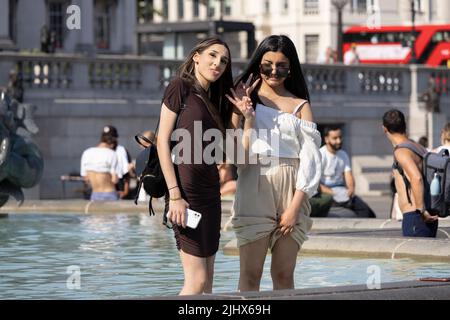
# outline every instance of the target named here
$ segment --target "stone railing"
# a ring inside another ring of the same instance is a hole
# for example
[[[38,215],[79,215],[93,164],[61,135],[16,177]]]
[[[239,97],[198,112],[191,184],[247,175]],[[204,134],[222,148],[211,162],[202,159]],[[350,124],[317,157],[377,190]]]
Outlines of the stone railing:
[[[8,71],[13,68],[20,72],[22,76],[24,89],[40,89],[95,90],[115,92],[160,91],[167,85],[168,81],[175,73],[181,61],[150,57],[136,56],[119,56],[101,55],[91,58],[78,55],[59,54],[55,55],[4,53],[0,52],[0,84],[6,84]],[[363,65],[347,66],[340,64],[329,65],[311,64],[305,64],[302,69],[312,95],[350,95],[361,94],[379,96],[411,96],[411,73],[417,72],[418,83],[416,87],[418,95],[426,91],[434,80],[436,88],[442,97],[449,97],[450,87],[450,70],[443,68],[429,68],[421,66],[413,68],[407,65]],[[246,61],[234,61],[233,68],[234,75],[238,75],[244,68]]]

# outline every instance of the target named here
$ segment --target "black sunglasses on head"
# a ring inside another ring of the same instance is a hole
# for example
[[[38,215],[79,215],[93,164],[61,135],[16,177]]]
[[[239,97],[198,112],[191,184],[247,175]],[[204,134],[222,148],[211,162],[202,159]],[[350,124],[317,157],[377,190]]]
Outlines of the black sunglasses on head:
[[[275,67],[275,76],[279,78],[284,78],[288,76],[290,71],[291,70],[287,67]],[[260,73],[268,77],[270,77],[272,74],[273,68],[271,65],[267,64],[261,64],[260,67]]]

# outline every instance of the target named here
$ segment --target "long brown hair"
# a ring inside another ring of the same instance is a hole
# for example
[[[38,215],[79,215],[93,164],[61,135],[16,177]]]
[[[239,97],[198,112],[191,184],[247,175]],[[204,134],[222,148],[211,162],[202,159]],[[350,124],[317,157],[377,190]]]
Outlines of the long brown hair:
[[[231,117],[231,108],[229,107],[229,103],[225,95],[233,86],[231,63],[231,56],[229,47],[224,41],[217,37],[211,37],[200,41],[191,51],[184,62],[179,68],[177,74],[182,79],[194,88],[194,90],[204,102],[209,112],[217,124],[220,130],[224,133],[225,129],[228,125]],[[209,47],[216,44],[222,45],[228,50],[229,59],[224,72],[218,80],[210,84],[209,93],[202,88],[195,76],[195,64],[193,58],[196,53],[200,54]]]

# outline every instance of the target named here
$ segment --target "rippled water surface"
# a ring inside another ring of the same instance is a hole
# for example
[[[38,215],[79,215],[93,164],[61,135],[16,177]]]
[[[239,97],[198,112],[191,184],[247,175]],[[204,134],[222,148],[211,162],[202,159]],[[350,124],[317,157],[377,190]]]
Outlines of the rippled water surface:
[[[96,299],[125,298],[172,295],[177,294],[182,286],[183,279],[181,266],[172,231],[162,226],[159,217],[150,217],[146,214],[86,215],[47,215],[43,214],[29,215],[20,214],[0,219],[0,299]],[[396,260],[313,257],[306,256],[298,259],[295,276],[296,288],[300,288],[345,285],[366,283],[372,266],[379,270],[381,282],[403,281],[428,276],[450,277],[450,269],[446,263],[420,263],[407,259]],[[223,234],[220,249],[217,255],[214,288],[215,293],[236,291],[239,273],[239,262],[237,256],[223,256],[222,246],[234,235],[229,232]],[[270,254],[266,260],[261,290],[272,290],[270,275]]]

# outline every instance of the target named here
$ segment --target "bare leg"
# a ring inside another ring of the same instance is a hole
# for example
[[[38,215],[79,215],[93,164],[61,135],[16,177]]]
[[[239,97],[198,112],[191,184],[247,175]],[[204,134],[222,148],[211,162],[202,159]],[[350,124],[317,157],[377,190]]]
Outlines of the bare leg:
[[[242,292],[245,291],[259,291],[261,278],[262,277],[264,262],[266,257],[269,244],[269,237],[266,237],[240,247],[239,249],[240,259],[240,276],[238,289]]]
[[[296,265],[296,261],[298,252],[300,248],[297,242],[290,236],[286,235],[277,240],[272,250],[271,277],[272,275],[273,286],[274,290],[289,289],[294,289],[294,276],[293,276]]]
[[[180,295],[188,295],[203,294],[208,279],[207,260],[206,258],[197,257],[183,252],[184,251],[180,250],[180,256],[183,267],[184,275],[184,284],[183,288],[180,293]]]

